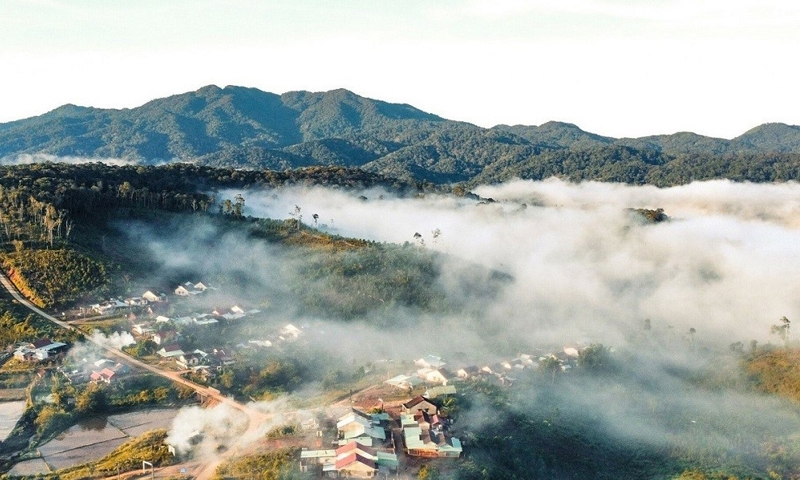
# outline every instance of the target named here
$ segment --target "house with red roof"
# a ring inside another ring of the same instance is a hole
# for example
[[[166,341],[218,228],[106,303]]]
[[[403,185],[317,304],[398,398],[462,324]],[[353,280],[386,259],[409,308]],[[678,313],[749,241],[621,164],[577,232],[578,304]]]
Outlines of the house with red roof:
[[[398,460],[396,454],[377,450],[361,444],[356,441],[352,441],[335,450],[301,450],[301,471],[307,471],[311,467],[321,468],[322,473],[342,477],[369,478],[375,477],[379,470],[384,471],[396,471],[398,467]]]
[[[378,470],[374,461],[363,456],[358,453],[352,453],[342,458],[337,460],[334,467],[340,476],[363,478],[372,478]]]
[[[115,376],[116,372],[108,368],[105,368],[99,372],[93,371],[90,377],[90,381],[93,383],[105,383],[110,384],[113,377]]]

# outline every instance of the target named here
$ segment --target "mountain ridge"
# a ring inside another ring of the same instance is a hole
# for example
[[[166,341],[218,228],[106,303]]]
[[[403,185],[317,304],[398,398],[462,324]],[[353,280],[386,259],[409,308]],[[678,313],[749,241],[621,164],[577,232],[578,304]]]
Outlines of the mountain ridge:
[[[511,175],[571,175],[575,168],[584,170],[577,178],[610,178],[599,170],[618,170],[622,158],[648,170],[680,158],[690,164],[684,157],[791,155],[800,154],[800,127],[781,123],[761,124],[730,140],[683,132],[634,138],[615,138],[588,132],[571,123],[552,121],[539,125],[498,125],[488,128],[444,118],[403,103],[391,103],[365,97],[343,88],[323,92],[293,91],[277,94],[250,87],[205,85],[197,90],[155,99],[133,108],[105,109],[66,104],[41,115],[0,124],[0,158],[26,154],[129,159],[143,164],[167,161],[181,161],[218,166],[259,169],[283,169],[319,165],[355,167],[400,178],[442,183],[500,180]],[[498,173],[490,178],[487,171]]]

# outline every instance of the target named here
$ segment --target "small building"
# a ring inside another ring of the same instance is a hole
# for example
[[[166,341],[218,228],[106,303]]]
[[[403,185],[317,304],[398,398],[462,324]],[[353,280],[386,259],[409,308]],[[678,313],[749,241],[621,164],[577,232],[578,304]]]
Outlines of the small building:
[[[116,372],[108,368],[105,368],[100,371],[93,371],[89,378],[92,383],[103,383],[110,384]]]
[[[436,369],[427,367],[417,370],[417,376],[424,380],[425,382],[430,383],[446,385],[448,382],[451,375],[443,369]]]
[[[480,367],[474,366],[468,366],[460,369],[456,372],[458,378],[463,379],[471,378],[480,375],[481,371]]]
[[[151,337],[154,343],[158,345],[164,345],[173,340],[177,338],[178,334],[175,330],[161,330],[163,331],[154,332]]]
[[[415,365],[421,368],[425,368],[438,369],[446,365],[446,363],[439,356],[428,355],[420,359],[415,360]]]
[[[175,343],[168,345],[166,345],[156,352],[160,356],[166,358],[177,357],[184,354],[184,353],[178,344]]]
[[[21,346],[14,351],[13,357],[19,361],[38,361],[45,360],[52,356],[65,352],[68,347],[67,343],[58,342],[54,342],[47,338],[43,338]]]
[[[402,405],[402,412],[409,414],[414,414],[418,412],[424,412],[428,414],[434,414],[438,412],[438,407],[423,396],[417,396]]]
[[[120,309],[126,309],[130,307],[127,303],[114,298],[108,300],[97,304],[90,305],[90,308],[99,314],[103,315],[116,313],[115,312]]]
[[[193,352],[191,353],[184,353],[175,357],[177,365],[185,369],[189,369],[191,367],[199,365],[202,360],[203,356],[198,353]]]
[[[358,453],[352,453],[336,461],[335,468],[340,476],[359,478],[373,478],[378,470],[374,461],[363,456]]]
[[[399,375],[385,381],[385,383],[404,390],[412,390],[415,386],[420,385],[424,380],[417,376]]]
[[[133,334],[140,336],[148,335],[154,332],[154,330],[149,323],[142,323],[140,324],[134,324],[131,330]]]
[[[174,294],[178,296],[186,296],[195,295],[200,292],[195,292],[186,288],[185,286],[181,285],[180,285],[174,290]]]
[[[563,350],[564,354],[565,354],[570,357],[575,358],[577,359],[580,355],[578,349],[574,347],[564,347]]]
[[[125,299],[125,303],[130,306],[145,306],[148,304],[148,300],[142,297],[133,297]]]
[[[403,437],[407,454],[411,456],[432,457],[460,457],[462,450],[461,442],[455,437],[448,438],[442,430],[441,423],[424,414],[413,416],[409,414],[405,414],[400,416],[403,432]]]
[[[376,476],[379,470],[384,471],[396,471],[399,465],[396,453],[378,451],[370,447],[351,441],[335,450],[302,450],[300,456],[301,471],[307,471],[311,467],[321,466],[323,475],[333,475],[342,477],[370,478]]]
[[[167,301],[167,297],[165,293],[157,293],[156,294],[157,290],[149,290],[142,294],[142,298],[152,303],[156,303],[163,302]]]
[[[386,431],[380,423],[380,420],[374,421],[370,415],[354,410],[338,419],[337,424],[337,428],[339,439],[339,444],[342,445],[355,441],[362,445],[373,446],[376,442],[381,443],[386,440]]]
[[[438,386],[430,388],[424,392],[423,396],[430,399],[434,399],[441,396],[452,395],[456,394],[456,387],[453,385],[447,385],[443,386]]]
[[[212,313],[223,318],[227,320],[235,320],[240,319],[245,317],[249,314],[260,313],[260,311],[255,309],[246,311],[238,305],[235,305],[229,309],[219,308],[215,309]]]
[[[189,296],[198,295],[203,293],[210,288],[201,282],[195,283],[190,282],[186,282],[183,284],[178,286],[174,291],[175,295],[182,296]]]
[[[279,333],[280,333],[281,339],[290,341],[295,340],[302,334],[302,330],[298,328],[291,324],[288,324],[282,328]]]
[[[202,326],[216,324],[220,322],[210,314],[200,314],[192,317],[192,322],[196,325]]]
[[[236,363],[236,358],[229,354],[224,350],[215,348],[209,357],[211,363],[221,366],[227,366],[232,365]]]
[[[305,449],[300,452],[300,470],[303,472],[307,472],[310,468],[318,465],[322,467],[323,474],[333,472],[335,473],[336,454],[336,450],[305,450]]]

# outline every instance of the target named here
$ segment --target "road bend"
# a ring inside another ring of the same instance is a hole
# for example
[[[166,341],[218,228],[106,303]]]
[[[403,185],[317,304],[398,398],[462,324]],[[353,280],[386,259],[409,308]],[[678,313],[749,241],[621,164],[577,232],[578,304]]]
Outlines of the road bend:
[[[5,274],[0,273],[0,282],[10,295],[23,306],[45,319],[63,328],[82,334],[87,341],[95,345],[110,355],[129,364],[166,378],[177,384],[190,388],[202,396],[212,398],[220,404],[225,404],[246,414],[248,419],[248,428],[242,435],[241,439],[254,439],[258,433],[260,426],[269,420],[272,416],[256,410],[229,397],[222,395],[218,390],[200,385],[184,378],[177,372],[163,370],[141,361],[119,349],[108,346],[87,336],[80,329],[45,312],[25,298]],[[211,478],[217,465],[222,460],[219,458],[203,467],[195,478],[200,479]],[[234,454],[239,449],[231,448],[221,456],[226,457]]]

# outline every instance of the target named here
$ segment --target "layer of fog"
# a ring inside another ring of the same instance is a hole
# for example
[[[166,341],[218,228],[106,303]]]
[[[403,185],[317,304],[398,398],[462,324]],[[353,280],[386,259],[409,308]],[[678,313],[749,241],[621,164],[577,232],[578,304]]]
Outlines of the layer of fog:
[[[768,338],[769,326],[784,315],[795,319],[800,311],[800,278],[794,271],[800,257],[800,238],[800,188],[797,184],[763,185],[713,181],[666,189],[599,183],[572,184],[551,180],[543,182],[519,181],[500,186],[478,188],[476,192],[499,202],[477,205],[474,200],[432,195],[415,199],[398,199],[383,191],[354,193],[318,189],[295,188],[265,193],[245,192],[247,215],[285,219],[299,206],[306,224],[314,226],[313,214],[318,215],[317,225],[340,235],[397,243],[410,242],[446,253],[456,262],[473,262],[511,274],[515,281],[486,313],[486,319],[533,343],[574,341],[585,336],[612,344],[622,341],[626,331],[646,318],[679,331],[695,328],[701,334],[727,341]],[[655,225],[633,226],[627,208],[663,208],[673,221]]]
[[[672,374],[676,368],[691,375],[704,369],[703,347],[720,348],[736,341],[779,341],[768,332],[782,315],[795,320],[800,312],[800,277],[794,271],[800,260],[800,185],[759,185],[714,181],[666,189],[594,183],[570,184],[552,180],[544,182],[516,182],[476,190],[496,203],[442,195],[403,199],[381,190],[360,192],[300,187],[263,191],[219,192],[220,199],[244,193],[246,215],[283,219],[300,213],[304,224],[337,234],[440,251],[441,287],[451,297],[470,297],[464,286],[465,265],[473,264],[505,273],[512,278],[492,301],[475,311],[443,315],[400,309],[382,314],[379,328],[374,317],[352,323],[301,317],[289,286],[296,278],[304,259],[262,241],[196,221],[157,230],[141,225],[126,225],[125,230],[168,270],[226,273],[246,287],[230,293],[255,305],[267,298],[274,323],[314,324],[319,339],[313,347],[348,362],[389,357],[406,360],[433,353],[450,360],[450,367],[496,360],[503,356],[592,342],[638,351],[628,388],[640,388],[643,401],[662,401],[668,411],[686,411],[687,427],[713,418],[714,425],[700,430],[703,436],[723,441],[728,434],[717,412],[721,406],[726,414],[747,413],[747,426],[793,425],[794,412],[750,394],[723,392],[713,395]],[[663,446],[690,432],[659,423],[659,418],[635,413],[614,402],[614,390],[597,383],[584,391],[565,391],[565,410],[589,409],[610,434],[632,442],[641,441]],[[645,224],[627,208],[663,208],[672,221],[657,224]],[[650,352],[630,339],[642,336],[644,320],[650,318],[654,333],[665,340]],[[756,416],[755,411],[768,407],[769,415]],[[528,402],[536,403],[536,396],[525,393]]]

